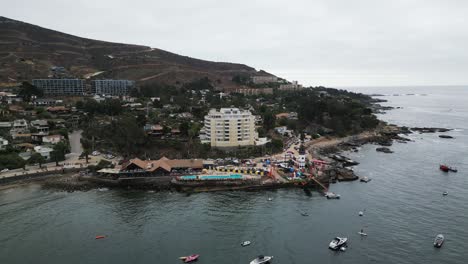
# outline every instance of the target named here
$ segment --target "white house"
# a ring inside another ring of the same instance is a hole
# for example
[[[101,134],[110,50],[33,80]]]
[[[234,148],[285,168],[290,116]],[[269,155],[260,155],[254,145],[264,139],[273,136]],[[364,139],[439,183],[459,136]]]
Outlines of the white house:
[[[49,136],[45,136],[42,138],[42,142],[45,143],[52,144],[56,144],[62,141],[63,140],[63,136],[61,135],[47,135]]]
[[[47,159],[50,159],[50,154],[53,150],[52,148],[41,146],[36,146],[35,145],[34,150],[42,156]]]
[[[8,140],[4,139],[5,138],[0,137],[0,149],[4,149],[9,143]]]

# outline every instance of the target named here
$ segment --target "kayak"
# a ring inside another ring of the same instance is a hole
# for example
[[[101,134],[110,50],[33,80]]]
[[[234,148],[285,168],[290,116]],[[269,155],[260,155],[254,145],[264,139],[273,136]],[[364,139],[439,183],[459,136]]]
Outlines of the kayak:
[[[102,239],[106,237],[102,235],[101,235],[100,236],[96,236],[95,239]]]

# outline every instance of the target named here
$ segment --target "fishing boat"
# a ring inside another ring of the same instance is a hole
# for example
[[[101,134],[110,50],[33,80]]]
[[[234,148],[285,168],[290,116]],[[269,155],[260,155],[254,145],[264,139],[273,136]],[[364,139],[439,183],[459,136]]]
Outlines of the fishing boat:
[[[273,256],[265,256],[261,255],[259,256],[255,259],[250,262],[250,264],[262,264],[271,263],[271,261],[273,258]]]
[[[181,257],[179,258],[185,263],[194,262],[194,261],[198,260],[199,256],[198,254],[193,254],[193,255]]]
[[[347,242],[348,239],[346,238],[336,237],[330,242],[329,247],[330,249],[334,250],[338,250],[345,246],[346,246]]]
[[[245,241],[241,243],[241,247],[242,246],[244,247],[249,245],[252,243],[249,241]]]
[[[444,242],[444,236],[442,234],[438,234],[435,239],[433,245],[434,243],[434,247],[439,248],[441,247]]]
[[[358,215],[359,213],[359,216],[363,216],[364,214],[364,212],[363,211],[359,211]]]
[[[442,195],[444,196],[447,196],[448,194],[448,192],[446,191],[445,192],[444,191]]]

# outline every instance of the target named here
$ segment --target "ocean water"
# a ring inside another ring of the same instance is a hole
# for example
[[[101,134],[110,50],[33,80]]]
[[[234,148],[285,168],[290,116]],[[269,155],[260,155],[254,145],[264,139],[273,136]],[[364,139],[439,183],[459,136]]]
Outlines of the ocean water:
[[[259,254],[274,255],[274,263],[466,263],[468,256],[464,243],[468,230],[468,87],[386,87],[382,88],[350,88],[356,91],[385,94],[389,105],[402,107],[380,116],[383,120],[400,125],[446,127],[456,129],[445,134],[453,135],[455,139],[440,139],[437,134],[413,134],[408,136],[414,141],[406,144],[395,143],[391,148],[395,153],[391,154],[377,153],[374,145],[366,145],[357,153],[349,153],[350,157],[362,163],[354,168],[358,175],[373,178],[370,183],[348,182],[331,185],[331,190],[342,195],[342,200],[328,200],[314,192],[309,197],[300,189],[254,192],[231,192],[203,193],[191,195],[167,192],[154,193],[124,190],[93,191],[68,193],[45,190],[36,185],[0,191],[0,263],[123,263],[181,263],[178,257],[196,253],[201,255],[199,263],[247,263]],[[349,237],[349,249],[345,252],[334,252],[327,249],[328,244],[335,235]],[[440,162],[458,167],[459,173],[443,173],[437,169]],[[434,237],[442,232],[447,240],[441,249],[435,249],[432,244]],[[241,247],[240,243],[245,240],[253,241],[249,247]],[[357,233],[363,227],[368,237],[360,237]],[[106,239],[94,240],[96,235],[105,235]],[[310,214],[306,217],[301,215],[302,210]],[[364,216],[358,216],[358,211],[364,211]],[[448,196],[441,196],[444,191],[448,192]]]

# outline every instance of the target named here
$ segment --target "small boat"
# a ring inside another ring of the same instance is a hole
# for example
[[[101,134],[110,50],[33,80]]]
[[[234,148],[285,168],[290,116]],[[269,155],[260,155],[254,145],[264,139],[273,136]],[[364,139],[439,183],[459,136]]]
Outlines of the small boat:
[[[301,215],[304,216],[308,216],[310,215],[306,212],[301,212]]]
[[[269,197],[268,200],[269,201],[273,201],[273,198]]]
[[[326,198],[329,199],[340,199],[340,195],[338,194],[332,193],[334,192],[326,192],[325,195]]]
[[[447,196],[448,194],[448,192],[446,191],[445,192],[444,191],[442,195],[444,196]]]
[[[193,254],[193,255],[181,257],[179,258],[185,263],[187,263],[192,262],[198,260],[199,256],[198,254]]]
[[[359,211],[358,215],[359,213],[359,216],[363,216],[364,215],[363,211]]]
[[[100,236],[96,236],[95,239],[103,239],[106,237],[102,235],[98,235]]]
[[[357,233],[362,236],[367,236],[366,232],[365,234],[362,228],[360,232]]]
[[[347,238],[336,237],[330,242],[329,247],[330,249],[335,250],[339,250],[341,247],[346,246],[347,242]]]
[[[249,241],[245,241],[241,243],[241,247],[242,246],[244,247],[249,245],[252,243]]]
[[[370,181],[371,181],[371,179],[367,177],[364,177],[360,179],[360,182],[365,182],[366,183]]]
[[[257,264],[270,263],[270,262],[273,258],[273,256],[265,256],[261,255],[259,256],[255,259],[250,262],[250,264]]]
[[[434,247],[439,248],[441,247],[444,242],[444,238],[445,239],[443,235],[442,234],[438,234],[435,239],[433,245],[434,243]]]
[[[445,172],[457,172],[458,170],[456,168],[450,167],[446,165],[440,165],[439,169],[440,167],[440,171],[441,170]]]

